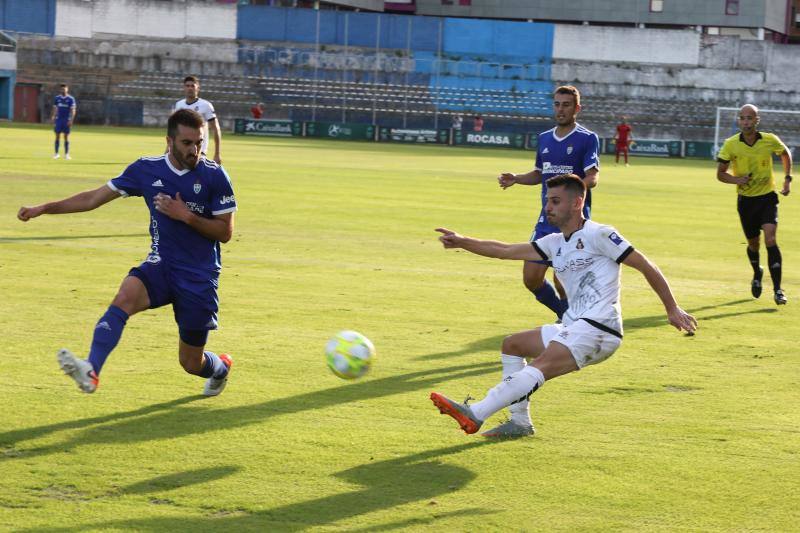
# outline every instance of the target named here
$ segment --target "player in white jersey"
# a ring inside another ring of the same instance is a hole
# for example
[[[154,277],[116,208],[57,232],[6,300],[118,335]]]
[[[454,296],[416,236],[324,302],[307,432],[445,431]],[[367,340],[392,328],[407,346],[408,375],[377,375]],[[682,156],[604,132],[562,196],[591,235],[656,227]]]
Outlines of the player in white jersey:
[[[203,144],[201,148],[202,155],[206,155],[209,141],[209,129],[213,132],[215,148],[213,160],[218,164],[221,164],[221,129],[213,105],[208,101],[199,97],[200,85],[198,78],[194,76],[186,76],[184,79],[184,86],[185,98],[176,102],[173,108],[172,112],[182,109],[189,109],[197,112],[203,117],[204,121],[203,129],[204,137]]]
[[[671,325],[690,334],[694,333],[697,323],[694,317],[682,310],[675,301],[667,281],[656,266],[627,242],[613,227],[586,220],[582,213],[587,186],[577,175],[569,174],[548,179],[545,212],[549,223],[561,230],[532,242],[512,244],[466,237],[444,228],[438,228],[444,248],[461,248],[479,255],[501,259],[544,260],[552,265],[568,294],[570,305],[561,324],[546,325],[539,328],[514,334],[503,340],[502,351],[503,381],[488,392],[486,398],[472,405],[457,403],[436,392],[431,394],[431,399],[441,412],[454,418],[466,433],[475,433],[490,415],[509,405],[512,419],[482,435],[494,438],[510,438],[532,435],[534,431],[529,412],[529,397],[548,380],[603,361],[616,351],[622,340],[622,322],[619,302],[620,288],[620,264],[625,264],[641,272],[664,305]]]

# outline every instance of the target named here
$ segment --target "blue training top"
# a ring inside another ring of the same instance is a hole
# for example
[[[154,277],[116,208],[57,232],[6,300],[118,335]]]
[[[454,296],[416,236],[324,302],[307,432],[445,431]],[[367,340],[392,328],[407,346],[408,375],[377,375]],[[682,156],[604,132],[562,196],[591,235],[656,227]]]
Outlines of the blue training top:
[[[546,203],[547,186],[546,181],[553,177],[564,174],[575,174],[582,178],[586,176],[586,171],[593,167],[599,168],[599,141],[596,134],[580,125],[576,124],[575,128],[564,137],[557,137],[553,128],[539,134],[538,139],[535,168],[541,171],[542,175],[541,199],[542,205],[539,221],[539,225],[548,225],[544,216],[544,207]],[[591,204],[591,191],[589,190],[585,199],[584,212],[584,218],[590,218]],[[554,232],[558,232],[557,228],[553,228]]]
[[[109,181],[107,186],[125,196],[143,196],[150,213],[151,250],[146,260],[151,263],[168,262],[170,267],[206,278],[217,278],[221,268],[221,253],[218,241],[206,238],[186,224],[171,218],[155,209],[153,199],[159,192],[174,198],[179,191],[182,199],[191,211],[204,218],[236,211],[237,207],[230,179],[223,167],[202,157],[194,169],[177,170],[170,162],[167,155],[155,157],[144,157],[129,165],[121,175]]]
[[[76,106],[76,101],[74,97],[70,95],[63,96],[59,94],[54,97],[54,106],[56,106],[57,111],[56,120],[60,122],[66,122],[70,119],[71,113],[71,109]]]

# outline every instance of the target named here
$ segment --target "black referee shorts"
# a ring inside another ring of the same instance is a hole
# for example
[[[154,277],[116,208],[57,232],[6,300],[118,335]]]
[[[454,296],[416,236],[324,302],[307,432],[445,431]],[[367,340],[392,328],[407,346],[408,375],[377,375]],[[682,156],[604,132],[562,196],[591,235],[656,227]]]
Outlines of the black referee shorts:
[[[778,207],[779,199],[775,191],[764,195],[750,197],[738,195],[737,208],[744,233],[747,239],[751,239],[760,235],[761,227],[765,224],[777,224],[778,220]]]

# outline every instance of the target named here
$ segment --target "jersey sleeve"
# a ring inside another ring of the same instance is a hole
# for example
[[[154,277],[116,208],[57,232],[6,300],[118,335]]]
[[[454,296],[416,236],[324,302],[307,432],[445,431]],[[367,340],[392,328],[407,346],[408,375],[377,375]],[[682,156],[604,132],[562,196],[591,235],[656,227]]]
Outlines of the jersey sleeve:
[[[561,234],[559,233],[554,233],[545,236],[531,243],[532,245],[542,257],[545,260],[550,264],[552,260],[554,250],[560,240]]]
[[[119,176],[110,180],[107,184],[111,189],[117,192],[123,197],[134,196],[142,196],[140,181],[138,177],[140,173],[139,171],[140,161],[136,161],[128,166]]]
[[[600,168],[598,155],[599,151],[599,140],[596,134],[592,133],[588,138],[583,163],[583,170],[586,171],[593,167]]]
[[[723,144],[717,155],[717,161],[721,163],[728,163],[732,160],[731,148],[729,140],[726,140]]]
[[[215,178],[213,183],[211,211],[213,215],[219,215],[227,213],[235,212],[237,208],[235,197],[230,178],[225,170],[220,166],[215,174]]]
[[[770,147],[773,153],[778,155],[783,153],[784,151],[788,151],[787,147],[777,135],[772,134],[768,134],[768,138],[770,142]]]
[[[69,102],[70,106],[68,107],[72,108],[75,108],[76,106],[76,100],[74,97],[70,97]]]
[[[595,234],[594,238],[597,249],[603,255],[612,259],[618,263],[622,263],[634,249],[632,245],[611,226],[599,226]]]
[[[203,116],[206,122],[216,119],[216,115],[215,110],[211,102],[206,101],[207,107],[206,105],[204,111]]]

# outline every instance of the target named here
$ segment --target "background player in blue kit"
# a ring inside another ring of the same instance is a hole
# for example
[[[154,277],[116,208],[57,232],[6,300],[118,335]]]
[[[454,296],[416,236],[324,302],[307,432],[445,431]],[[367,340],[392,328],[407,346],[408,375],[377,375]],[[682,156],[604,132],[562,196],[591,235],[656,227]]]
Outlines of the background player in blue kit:
[[[557,126],[539,134],[535,167],[532,171],[524,174],[503,173],[497,179],[503,190],[515,184],[532,185],[541,184],[541,208],[535,228],[530,240],[534,241],[552,233],[559,232],[558,228],[548,223],[544,210],[547,192],[547,180],[558,175],[575,174],[581,178],[589,189],[596,187],[599,177],[599,141],[597,135],[576,122],[576,118],[581,108],[579,90],[573,86],[560,86],[555,90],[553,98],[554,114]],[[523,280],[526,287],[533,293],[537,300],[552,310],[560,319],[569,305],[562,288],[558,287],[561,297],[545,278],[548,266],[546,261],[525,261],[523,268]],[[591,191],[587,190],[583,214],[586,219],[590,219],[591,203]],[[554,280],[558,286],[558,280],[554,276]]]
[[[60,86],[60,94],[55,96],[51,114],[51,120],[54,124],[55,139],[54,146],[54,159],[59,159],[59,137],[63,133],[64,143],[65,159],[71,159],[69,152],[69,136],[71,129],[77,110],[76,101],[74,97],[68,94],[69,86],[62,83]]]
[[[186,372],[206,378],[204,395],[215,396],[224,389],[232,362],[229,356],[204,350],[209,330],[216,329],[218,304],[217,290],[221,263],[220,242],[228,242],[232,235],[237,206],[229,177],[221,166],[200,156],[203,118],[193,110],[178,110],[168,120],[168,154],[157,157],[144,157],[128,166],[123,173],[98,189],[83,192],[65,199],[19,210],[18,219],[25,221],[43,214],[61,214],[92,210],[119,197],[142,196],[150,212],[151,249],[142,265],[130,270],[109,308],[96,325],[88,360],[77,358],[67,349],[58,350],[58,359],[62,370],[76,381],[80,389],[90,394],[96,390],[101,369],[107,357],[117,344],[129,316],[144,310],[171,304],[179,330],[179,361]]]

